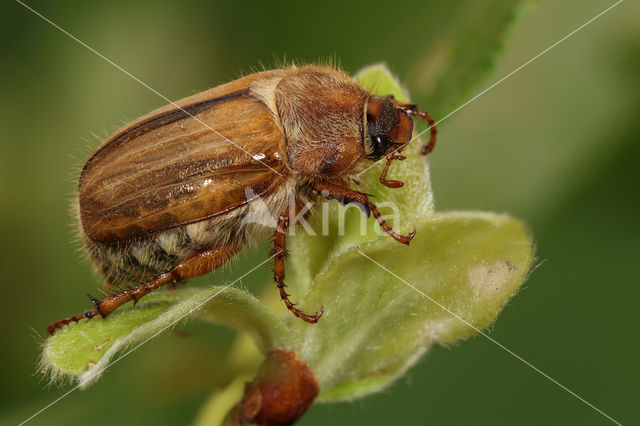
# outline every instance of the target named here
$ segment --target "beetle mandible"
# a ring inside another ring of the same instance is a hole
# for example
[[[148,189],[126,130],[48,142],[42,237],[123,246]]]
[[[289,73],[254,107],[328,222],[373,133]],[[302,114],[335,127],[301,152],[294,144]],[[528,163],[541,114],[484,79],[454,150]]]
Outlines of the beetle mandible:
[[[415,234],[398,235],[385,221],[367,194],[350,189],[359,181],[357,175],[371,162],[387,157],[379,182],[392,189],[404,185],[399,181],[385,179],[392,161],[405,159],[400,153],[411,139],[414,117],[422,117],[430,126],[430,140],[422,149],[422,154],[428,154],[435,146],[436,132],[434,120],[415,105],[399,102],[391,96],[374,96],[346,73],[330,66],[307,65],[258,72],[168,105],[130,123],[105,140],[89,159],[82,170],[75,202],[81,239],[93,264],[106,281],[106,286],[116,290],[101,300],[89,296],[95,306],[93,310],[54,322],[47,328],[51,334],[62,325],[99,315],[104,318],[125,302],[137,300],[157,288],[208,273],[221,266],[252,241],[260,231],[256,225],[241,225],[250,203],[259,197],[271,211],[280,212],[274,232],[274,280],[287,307],[294,315],[310,323],[318,322],[325,308],[312,315],[301,312],[289,299],[284,283],[285,233],[295,212],[289,211],[288,194],[293,191],[298,202],[323,197],[358,204],[367,216],[372,214],[388,235],[407,246]]]

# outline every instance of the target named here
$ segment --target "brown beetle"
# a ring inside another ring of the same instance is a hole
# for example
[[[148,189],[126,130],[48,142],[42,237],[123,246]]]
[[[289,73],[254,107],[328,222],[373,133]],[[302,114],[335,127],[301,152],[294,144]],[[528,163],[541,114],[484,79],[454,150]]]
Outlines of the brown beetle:
[[[391,96],[374,96],[342,71],[326,66],[293,67],[255,73],[163,107],[129,124],[107,139],[88,160],[80,176],[77,203],[80,234],[89,256],[109,287],[121,290],[100,300],[89,296],[95,305],[93,310],[52,323],[47,330],[52,333],[62,325],[99,315],[105,317],[127,301],[136,301],[146,294],[164,285],[203,275],[224,264],[260,232],[257,226],[241,224],[251,202],[260,197],[271,211],[280,212],[274,240],[274,280],[288,309],[301,319],[313,323],[317,322],[324,310],[308,316],[290,302],[284,287],[285,232],[292,216],[287,195],[292,191],[300,202],[324,196],[345,203],[357,203],[368,217],[371,212],[384,230],[400,243],[408,244],[416,231],[406,236],[398,235],[389,227],[367,195],[349,188],[357,183],[357,174],[373,161],[386,157],[387,163],[380,178],[382,184],[396,189],[402,182],[385,179],[393,159],[405,159],[398,154],[411,139],[413,126],[412,116],[422,117],[429,123],[431,138],[422,151],[424,155],[434,148],[436,131],[433,120],[414,105],[400,103]]]

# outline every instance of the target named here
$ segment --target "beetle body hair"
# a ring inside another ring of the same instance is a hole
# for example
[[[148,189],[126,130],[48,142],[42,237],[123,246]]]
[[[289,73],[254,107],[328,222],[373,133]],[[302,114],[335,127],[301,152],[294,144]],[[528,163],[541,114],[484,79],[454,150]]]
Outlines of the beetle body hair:
[[[285,136],[288,167],[308,177],[324,179],[339,179],[353,174],[357,164],[363,161],[363,148],[366,100],[369,95],[367,91],[347,74],[338,70],[327,71],[327,67],[308,66],[293,69],[278,83],[274,94],[277,110]]]

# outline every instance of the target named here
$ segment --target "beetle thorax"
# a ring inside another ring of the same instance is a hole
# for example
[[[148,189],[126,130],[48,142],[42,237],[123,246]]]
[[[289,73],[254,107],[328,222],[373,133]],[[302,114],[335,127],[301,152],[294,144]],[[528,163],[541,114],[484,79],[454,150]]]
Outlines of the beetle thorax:
[[[304,67],[297,69],[292,69],[290,74],[282,78],[275,89],[275,103],[286,139],[287,161],[290,168],[304,174],[319,178],[331,179],[349,174],[364,155],[363,140],[364,134],[363,107],[368,95],[367,91],[348,76],[339,71],[328,73],[326,68]]]

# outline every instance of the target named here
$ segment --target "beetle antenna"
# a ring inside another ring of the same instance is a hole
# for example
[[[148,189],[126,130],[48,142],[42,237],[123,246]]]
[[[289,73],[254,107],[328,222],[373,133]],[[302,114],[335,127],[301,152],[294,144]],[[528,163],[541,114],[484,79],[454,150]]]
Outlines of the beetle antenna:
[[[413,116],[418,116],[422,118],[429,124],[430,138],[428,144],[422,147],[421,154],[426,155],[430,153],[434,149],[436,142],[437,129],[436,129],[434,120],[427,112],[423,112],[417,109],[417,105],[409,105],[405,112]]]

